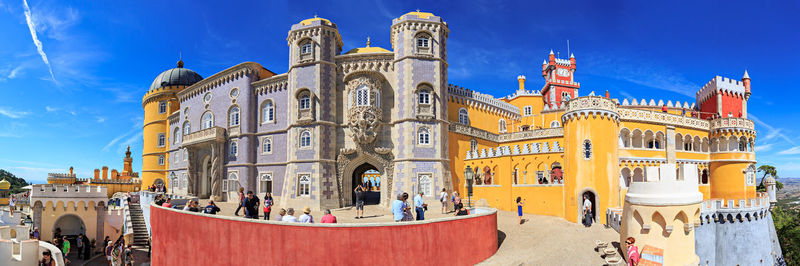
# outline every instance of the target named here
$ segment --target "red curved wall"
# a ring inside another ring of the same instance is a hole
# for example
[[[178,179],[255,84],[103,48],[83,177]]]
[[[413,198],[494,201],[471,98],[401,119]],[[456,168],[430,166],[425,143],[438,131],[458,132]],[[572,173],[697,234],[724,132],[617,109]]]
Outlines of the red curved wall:
[[[237,218],[229,219],[168,209],[151,205],[152,255],[152,265],[401,265],[471,265],[483,261],[494,254],[498,247],[496,211],[490,214],[465,217],[461,219],[422,223],[409,222],[401,225],[369,226],[365,224],[352,224],[333,227],[325,226],[304,226],[245,221]]]

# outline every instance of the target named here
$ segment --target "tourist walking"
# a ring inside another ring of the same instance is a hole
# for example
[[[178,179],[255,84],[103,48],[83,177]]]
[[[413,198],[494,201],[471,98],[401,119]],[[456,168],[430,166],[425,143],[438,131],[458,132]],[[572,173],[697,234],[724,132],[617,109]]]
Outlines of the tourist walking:
[[[638,265],[640,259],[640,255],[637,247],[633,245],[635,242],[635,238],[631,237],[628,237],[625,242],[626,247],[627,245],[627,250],[628,266],[634,266]]]
[[[83,235],[81,232],[76,239],[76,243],[78,259],[83,259],[83,252],[84,246]],[[87,257],[86,259],[88,259]]]
[[[14,196],[10,197],[9,205],[10,209],[10,215],[13,217],[16,204],[15,198],[13,197]]]
[[[363,218],[364,210],[364,204],[365,194],[364,188],[360,185],[359,185],[354,189],[356,198],[355,200],[356,210],[356,219]]]
[[[299,222],[302,223],[314,223],[313,218],[314,217],[310,214],[311,212],[311,211],[310,207],[306,206],[305,208],[304,206],[303,212],[304,214],[299,217]]]
[[[66,236],[63,236],[62,239],[62,251],[64,258],[65,265],[69,263],[69,260],[67,258],[69,254],[71,246],[70,242],[69,241]]]
[[[439,199],[442,205],[441,212],[443,214],[447,213],[447,205],[448,193],[447,193],[445,188],[443,188],[440,194],[440,198]]]
[[[271,208],[271,207],[274,203],[271,193],[267,193],[265,194],[263,211],[264,213],[264,220],[270,220]]]
[[[213,215],[222,210],[217,206],[215,204],[213,200],[210,200],[208,204],[204,209],[204,212],[208,214],[212,214]]]
[[[403,199],[404,209],[402,221],[413,221],[414,219],[413,215],[411,211],[411,208],[407,201],[409,198],[409,194],[404,192],[403,195]]]
[[[239,216],[239,210],[243,208],[245,203],[245,199],[244,188],[242,187],[240,187],[238,192],[239,200],[239,205],[235,211],[235,216]]]
[[[292,208],[288,208],[286,215],[282,216],[282,221],[287,222],[298,222],[297,218],[295,217],[294,216],[294,209]]]
[[[324,211],[324,215],[321,219],[321,223],[337,223],[337,221],[336,217],[332,215],[330,209],[325,209]]]
[[[131,244],[128,244],[126,248],[124,249],[122,262],[123,262],[124,265],[131,264],[133,261],[132,247]]]
[[[415,196],[414,201],[415,208],[416,214],[416,220],[424,220],[424,214],[426,207],[427,209],[427,204],[424,203],[423,197],[424,193],[421,191]]]
[[[106,243],[105,249],[104,253],[105,251],[106,258],[109,264],[109,266],[112,266],[113,264],[113,252],[114,246],[112,242],[113,241],[108,240]],[[108,237],[105,238],[108,239]]]
[[[393,201],[391,211],[392,209],[393,218],[395,222],[399,222],[403,219],[405,207],[405,205],[403,201],[403,193],[399,193],[397,196],[396,200]]]
[[[56,266],[55,260],[52,257],[52,255],[50,250],[44,250],[42,254],[43,259],[39,262],[39,266]]]
[[[245,214],[246,218],[257,219],[258,219],[258,213],[257,211],[260,204],[260,200],[252,191],[248,191],[247,193],[247,197],[245,201]]]
[[[590,200],[589,201],[588,196],[584,195],[583,198],[584,198],[583,205],[584,225],[586,227],[590,227],[593,221],[591,220],[593,219],[592,214],[592,204]]]
[[[522,223],[522,217],[523,213],[522,210],[525,203],[525,199],[524,201],[521,197],[517,197],[516,202],[517,206],[518,218],[518,224],[521,225]]]
[[[458,192],[453,192],[453,196],[452,201],[454,205],[454,208],[457,210],[461,209],[463,206],[462,201],[461,203],[461,198]]]

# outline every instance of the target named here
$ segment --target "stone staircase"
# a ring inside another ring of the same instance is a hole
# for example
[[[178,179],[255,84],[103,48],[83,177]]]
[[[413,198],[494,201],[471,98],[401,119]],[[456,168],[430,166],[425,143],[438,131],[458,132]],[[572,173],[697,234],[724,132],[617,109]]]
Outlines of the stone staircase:
[[[129,207],[134,234],[133,246],[145,247],[147,246],[147,242],[149,235],[142,212],[141,206],[137,203],[132,203]]]

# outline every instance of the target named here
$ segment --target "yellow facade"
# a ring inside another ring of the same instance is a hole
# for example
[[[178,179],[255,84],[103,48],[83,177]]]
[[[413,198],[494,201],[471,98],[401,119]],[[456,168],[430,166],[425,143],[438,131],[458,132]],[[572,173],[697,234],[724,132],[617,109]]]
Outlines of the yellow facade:
[[[109,170],[107,166],[102,166],[102,177],[101,174],[101,169],[94,169],[94,178],[78,178],[71,166],[68,173],[48,173],[47,184],[70,185],[80,185],[101,186],[106,187],[107,197],[110,198],[117,193],[122,193],[135,192],[140,190],[141,184],[139,177],[139,172],[132,172],[132,159],[129,146],[123,159],[123,169],[121,173],[114,169]]]
[[[176,93],[186,86],[167,86],[149,92],[143,97],[144,120],[143,132],[142,169],[142,177],[141,188],[145,189],[157,182],[168,185],[167,170],[169,166],[168,140],[171,138],[169,130],[169,125],[168,116],[180,108]],[[164,134],[164,140],[163,145],[159,145],[159,134]],[[166,104],[166,111],[160,110],[162,102]]]
[[[676,172],[681,164],[694,164],[698,173],[698,188],[704,200],[716,199],[733,200],[756,198],[755,184],[749,175],[754,175],[755,152],[753,147],[755,132],[752,121],[742,118],[699,119],[696,111],[686,103],[656,105],[648,100],[639,105],[599,96],[579,97],[559,103],[546,103],[548,96],[524,88],[524,77],[520,76],[520,90],[511,96],[498,99],[487,99],[483,94],[453,86],[448,101],[448,113],[450,122],[449,149],[454,190],[467,198],[467,183],[464,172],[468,165],[474,173],[475,179],[471,201],[504,210],[516,211],[516,197],[526,198],[525,213],[562,217],[569,221],[578,222],[584,193],[594,196],[595,220],[605,223],[604,214],[608,208],[621,208],[630,183],[643,180],[645,167],[668,163],[676,165]],[[555,169],[560,169],[564,183],[555,182]],[[509,112],[506,104],[510,104],[517,112]],[[493,178],[490,184],[485,183],[485,176]],[[468,114],[467,122],[462,117],[465,109]],[[547,183],[539,183],[543,176]],[[590,155],[586,154],[587,142]]]

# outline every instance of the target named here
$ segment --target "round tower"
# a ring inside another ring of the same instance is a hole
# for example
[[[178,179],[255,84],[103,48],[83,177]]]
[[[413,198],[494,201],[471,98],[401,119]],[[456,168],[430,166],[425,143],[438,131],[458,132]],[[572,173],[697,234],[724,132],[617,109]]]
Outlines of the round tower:
[[[691,164],[681,164],[677,174],[675,164],[662,164],[658,167],[646,167],[644,182],[632,182],[626,194],[624,203],[620,231],[620,243],[624,243],[628,237],[634,237],[640,253],[645,252],[644,245],[663,250],[663,265],[698,265],[699,259],[695,251],[695,224],[699,224],[700,210],[703,196],[698,189],[698,178],[697,165]],[[622,252],[625,257],[627,252]],[[623,245],[622,249],[627,250]]]
[[[142,167],[142,190],[157,182],[169,185],[166,177],[169,161],[167,157],[169,148],[169,130],[168,116],[180,108],[176,93],[185,88],[203,79],[199,74],[183,67],[183,61],[178,61],[176,68],[167,70],[158,75],[152,83],[148,91],[143,98],[144,121],[143,132]]]
[[[577,222],[581,221],[583,208],[584,194],[592,204],[593,216],[596,222],[605,223],[605,216],[600,214],[605,213],[607,208],[620,206],[619,197],[618,145],[612,140],[616,139],[619,131],[619,115],[617,111],[617,105],[614,101],[598,96],[588,96],[572,99],[566,105],[566,111],[562,117],[565,145],[564,157],[565,163],[564,171],[565,211],[565,218],[570,221]]]
[[[755,140],[754,122],[746,119],[734,117],[712,119],[710,125],[711,152],[709,165],[710,195],[710,199],[724,199],[726,203],[730,200],[748,199],[756,197],[756,175],[754,146]]]

